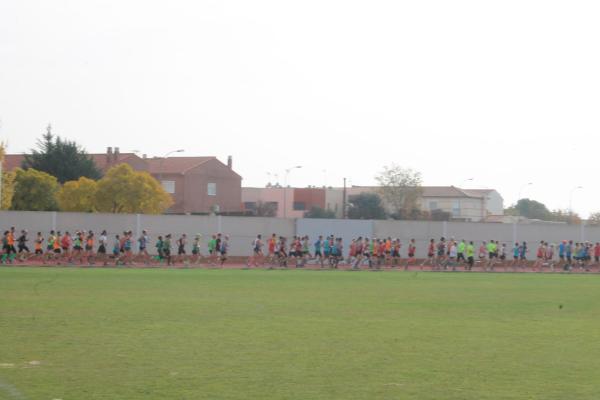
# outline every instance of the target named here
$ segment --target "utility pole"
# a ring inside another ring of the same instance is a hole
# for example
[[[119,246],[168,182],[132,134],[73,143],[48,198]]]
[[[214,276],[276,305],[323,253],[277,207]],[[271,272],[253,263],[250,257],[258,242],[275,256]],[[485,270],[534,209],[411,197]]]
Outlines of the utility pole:
[[[346,178],[343,178],[343,195],[342,214],[342,218],[345,219],[346,219],[346,183]]]

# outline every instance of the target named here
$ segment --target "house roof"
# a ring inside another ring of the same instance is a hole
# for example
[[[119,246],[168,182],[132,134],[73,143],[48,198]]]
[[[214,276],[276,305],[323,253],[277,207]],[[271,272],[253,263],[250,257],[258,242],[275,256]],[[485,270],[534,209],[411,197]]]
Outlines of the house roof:
[[[20,168],[25,158],[25,154],[6,154],[2,164],[3,170],[7,171],[11,171],[18,167]]]
[[[462,189],[452,186],[421,186],[422,193],[422,197],[435,197],[458,198],[481,198],[492,190],[468,190]],[[371,190],[375,190],[380,189],[380,187],[374,186],[366,186],[363,188],[367,188]],[[355,188],[361,188],[361,186],[352,186]]]
[[[153,174],[167,173],[176,174],[183,174],[189,170],[203,164],[208,161],[217,158],[212,156],[210,157],[173,157],[163,158],[155,157],[144,160],[148,163],[150,173]]]
[[[92,159],[98,168],[102,171],[106,171],[110,167],[117,164],[122,163],[126,161],[131,158],[140,158],[134,153],[119,153],[116,160],[114,160],[115,153],[111,154],[112,160],[111,158],[110,166],[107,159],[109,154],[105,153],[94,153],[89,155]]]
[[[479,195],[472,195],[461,189],[453,186],[422,186],[422,197],[459,197],[463,198],[474,197],[482,197]]]
[[[112,159],[109,164],[106,153],[95,153],[90,155],[96,165],[100,170],[105,172],[110,167],[127,161],[136,158],[144,162],[148,167],[149,174],[158,174],[162,173],[169,174],[182,174],[211,160],[216,160],[215,156],[199,157],[174,157],[162,158],[158,157],[150,158],[140,158],[134,153],[119,153],[116,160],[114,159],[115,153],[111,154]],[[25,154],[6,154],[3,164],[3,169],[9,171],[21,166],[22,162],[25,158]],[[241,176],[231,169],[231,172],[241,177]]]

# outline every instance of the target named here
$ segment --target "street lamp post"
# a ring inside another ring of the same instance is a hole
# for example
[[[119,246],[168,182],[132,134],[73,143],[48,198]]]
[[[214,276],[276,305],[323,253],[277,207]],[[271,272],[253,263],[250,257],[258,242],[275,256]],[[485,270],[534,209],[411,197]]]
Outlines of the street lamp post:
[[[463,188],[462,187],[464,184],[465,183],[468,181],[472,181],[475,179],[473,178],[466,178],[468,179],[464,179],[461,183],[459,188]]]
[[[572,206],[572,199],[574,191],[579,189],[583,189],[583,187],[581,186],[577,186],[573,188],[572,188],[570,192],[569,199],[569,221],[571,224],[572,220],[572,213],[573,215]]]
[[[289,173],[294,169],[299,169],[303,167],[299,165],[297,166],[296,166],[285,169],[284,182],[284,195],[283,204],[284,212],[283,214],[284,218],[287,218],[287,181]]]

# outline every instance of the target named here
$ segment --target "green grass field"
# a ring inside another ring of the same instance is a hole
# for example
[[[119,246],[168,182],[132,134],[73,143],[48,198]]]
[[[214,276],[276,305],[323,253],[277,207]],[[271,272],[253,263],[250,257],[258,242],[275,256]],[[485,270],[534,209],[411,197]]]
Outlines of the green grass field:
[[[387,272],[201,270],[139,270],[52,268],[0,268],[0,399],[333,399],[600,399],[600,276],[521,274],[490,274]]]

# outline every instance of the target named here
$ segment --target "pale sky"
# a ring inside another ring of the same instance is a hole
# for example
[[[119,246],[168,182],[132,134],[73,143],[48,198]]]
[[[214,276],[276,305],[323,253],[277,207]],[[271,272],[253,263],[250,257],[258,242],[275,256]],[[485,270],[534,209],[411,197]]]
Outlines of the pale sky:
[[[282,183],[285,168],[300,164],[304,168],[290,172],[288,183],[294,186],[327,185],[341,186],[343,176],[353,185],[371,185],[382,167],[392,162],[421,171],[426,185],[452,185],[473,188],[495,188],[503,195],[506,207],[515,201],[523,184],[522,196],[542,201],[551,208],[567,208],[573,187],[573,210],[583,215],[600,210],[600,187],[597,183],[597,153],[600,148],[600,1],[332,1],[178,1],[0,0],[0,140],[8,140],[9,152],[21,153],[33,147],[50,121],[55,133],[78,142],[89,152],[104,152],[107,146],[160,156],[173,149],[186,148],[185,155],[213,155],[224,161],[232,154],[235,170],[243,176],[243,186],[264,186],[272,174],[279,174]]]

